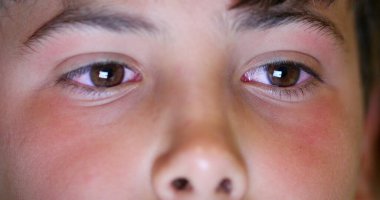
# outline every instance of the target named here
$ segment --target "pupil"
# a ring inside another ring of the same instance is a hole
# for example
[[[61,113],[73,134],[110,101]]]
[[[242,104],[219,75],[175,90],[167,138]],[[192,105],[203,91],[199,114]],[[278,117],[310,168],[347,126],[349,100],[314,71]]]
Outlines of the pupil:
[[[268,79],[272,85],[273,85],[281,87],[288,87],[293,86],[298,82],[300,74],[300,68],[291,64],[281,64],[279,67],[278,64],[272,64],[268,66],[267,74],[268,78]]]
[[[124,66],[120,64],[112,63],[102,63],[92,66],[91,71],[91,80],[96,87],[113,87],[118,85],[121,84],[124,78]]]

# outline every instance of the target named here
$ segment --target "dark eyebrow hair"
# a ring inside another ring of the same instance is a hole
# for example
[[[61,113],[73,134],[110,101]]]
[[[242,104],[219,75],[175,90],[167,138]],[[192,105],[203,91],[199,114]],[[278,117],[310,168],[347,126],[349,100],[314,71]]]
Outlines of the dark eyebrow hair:
[[[233,9],[242,8],[244,17],[239,19],[237,30],[258,29],[268,29],[296,22],[303,22],[308,25],[311,25],[311,28],[315,28],[325,34],[332,34],[339,42],[343,42],[344,38],[335,25],[328,19],[324,17],[305,9],[272,9],[287,3],[291,4],[294,8],[299,7],[303,7],[307,4],[301,4],[298,2],[324,2],[324,5],[328,6],[332,4],[334,0],[242,0],[230,8]],[[76,28],[79,26],[88,26],[107,30],[113,32],[139,32],[156,33],[159,29],[151,21],[140,16],[135,16],[108,10],[103,7],[95,8],[89,8],[92,6],[71,6],[69,2],[64,10],[43,25],[26,39],[23,43],[25,46],[31,48],[36,42],[52,33],[63,29],[72,28]],[[23,2],[27,0],[4,0],[7,1]]]
[[[304,23],[324,34],[332,35],[334,37],[340,42],[344,42],[344,37],[342,33],[341,33],[333,22],[326,18],[308,11],[279,11],[269,12],[264,13],[252,13],[247,17],[244,18],[238,25],[237,29],[241,30],[252,29],[268,29],[292,23]]]
[[[26,3],[29,0],[0,0],[0,11],[5,9],[9,6],[16,4]]]
[[[332,35],[338,42],[343,43],[344,41],[344,36],[333,22],[329,19],[311,10],[309,6],[321,6],[321,8],[327,8],[335,2],[334,0],[242,0],[230,8],[232,9],[236,9],[241,8],[243,15],[242,19],[238,21],[237,30],[256,29],[268,29],[292,23],[303,23],[310,26],[311,29],[315,29],[323,34]]]
[[[136,16],[123,13],[108,12],[105,8],[97,10],[86,7],[78,7],[72,8],[68,7],[59,14],[54,17],[39,28],[32,34],[31,34],[23,44],[28,47],[32,46],[36,42],[53,32],[55,32],[64,28],[75,28],[81,26],[86,26],[104,29],[108,31],[120,33],[129,32],[143,32],[151,34],[152,33],[158,32],[159,29],[149,20],[139,16]]]
[[[307,5],[308,4],[312,3],[315,5],[321,5],[327,7],[328,7],[336,1],[337,0],[239,0],[234,4],[233,4],[231,8],[248,7],[257,6],[261,8],[268,9],[274,6],[277,6],[282,4],[289,3],[294,7],[298,7]]]

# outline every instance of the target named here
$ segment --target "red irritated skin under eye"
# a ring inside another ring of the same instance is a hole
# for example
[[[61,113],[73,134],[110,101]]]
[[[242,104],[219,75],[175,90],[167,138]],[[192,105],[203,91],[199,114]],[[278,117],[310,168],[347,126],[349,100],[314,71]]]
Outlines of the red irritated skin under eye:
[[[29,200],[50,199],[54,200],[133,199],[144,200],[161,199],[165,200],[184,199],[270,200],[274,199],[295,200],[355,200],[361,160],[360,147],[363,135],[360,81],[355,48],[352,13],[347,10],[347,2],[338,0],[328,9],[321,11],[322,15],[333,21],[345,37],[344,48],[331,43],[332,37],[301,23],[292,23],[266,30],[251,30],[238,33],[229,25],[236,20],[235,10],[229,10],[225,1],[165,1],[98,1],[77,4],[86,8],[73,14],[86,14],[86,20],[94,14],[105,14],[100,22],[116,22],[108,17],[123,16],[118,22],[125,22],[126,15],[133,14],[133,18],[142,16],[157,28],[152,32],[145,30],[117,32],[87,23],[83,26],[60,27],[58,32],[51,33],[34,46],[34,51],[22,54],[17,52],[23,40],[46,21],[62,13],[49,7],[61,7],[59,1],[35,0],[32,6],[21,7],[24,2],[17,3],[18,8],[9,10],[12,19],[2,18],[4,28],[0,35],[0,111],[4,116],[0,122],[0,197],[9,200]],[[174,186],[185,179],[188,187]]]

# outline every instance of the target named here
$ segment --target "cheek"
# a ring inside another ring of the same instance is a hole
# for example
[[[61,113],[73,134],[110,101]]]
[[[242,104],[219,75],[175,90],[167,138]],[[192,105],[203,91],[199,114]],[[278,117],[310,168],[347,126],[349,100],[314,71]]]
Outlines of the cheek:
[[[355,112],[347,113],[342,105],[334,95],[329,95],[324,98],[318,98],[318,102],[311,102],[307,105],[297,106],[293,108],[286,108],[278,106],[260,106],[264,111],[257,111],[254,118],[258,119],[258,123],[252,123],[256,126],[248,130],[256,130],[255,134],[250,131],[250,138],[245,138],[244,146],[248,149],[245,154],[251,171],[252,187],[252,195],[262,194],[261,198],[268,199],[275,199],[282,198],[281,195],[286,194],[291,199],[348,199],[352,198],[357,176],[359,159],[360,130],[355,124],[351,123],[352,116],[358,116]]]
[[[111,198],[117,195],[146,196],[141,191],[149,189],[150,184],[143,182],[149,180],[148,176],[153,154],[154,141],[150,140],[148,127],[142,126],[140,122],[128,116],[123,122],[116,120],[120,114],[107,112],[100,110],[82,109],[74,109],[63,102],[50,97],[43,101],[37,101],[26,104],[22,116],[14,122],[13,127],[20,127],[12,133],[8,161],[11,168],[10,178],[12,182],[13,189],[17,188],[16,193],[24,195],[21,199],[26,197],[32,199],[61,199],[60,194],[65,193],[65,198],[87,199],[106,198]]]

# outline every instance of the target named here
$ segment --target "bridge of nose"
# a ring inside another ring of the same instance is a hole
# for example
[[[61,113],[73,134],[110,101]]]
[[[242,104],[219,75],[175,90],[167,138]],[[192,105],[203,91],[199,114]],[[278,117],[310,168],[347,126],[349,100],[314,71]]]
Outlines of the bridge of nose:
[[[166,137],[170,141],[154,162],[152,175],[155,191],[161,200],[179,199],[241,199],[245,193],[247,179],[245,165],[236,143],[236,135],[231,128],[228,114],[231,110],[228,103],[230,91],[228,85],[230,80],[225,75],[225,63],[221,62],[216,59],[205,60],[200,57],[194,56],[187,61],[180,61],[187,66],[174,65],[175,70],[165,82],[159,87],[159,91],[163,91],[162,96],[166,100],[161,102],[170,112],[171,122]]]

